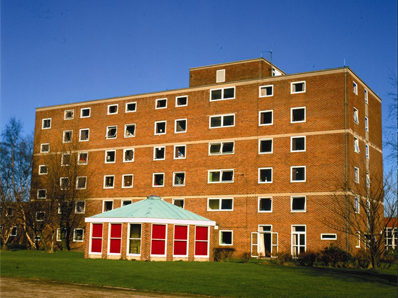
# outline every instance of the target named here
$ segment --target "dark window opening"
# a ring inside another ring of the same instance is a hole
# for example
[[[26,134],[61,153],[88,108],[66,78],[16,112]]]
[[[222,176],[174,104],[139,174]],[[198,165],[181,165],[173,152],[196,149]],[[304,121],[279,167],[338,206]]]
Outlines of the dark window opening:
[[[272,200],[269,198],[261,198],[260,200],[259,211],[271,211],[272,205]]]

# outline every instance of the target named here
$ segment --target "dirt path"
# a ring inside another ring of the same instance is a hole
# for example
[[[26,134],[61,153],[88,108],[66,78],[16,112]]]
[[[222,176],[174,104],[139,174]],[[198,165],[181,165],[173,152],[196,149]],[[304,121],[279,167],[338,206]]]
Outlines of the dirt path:
[[[204,297],[202,296],[188,295],[184,296],[170,295],[164,295],[152,293],[140,292],[133,290],[97,287],[81,285],[65,284],[54,282],[46,282],[30,279],[24,279],[1,277],[0,280],[0,298],[31,297],[39,297],[43,298],[54,297],[94,297],[98,298],[111,297],[125,298],[123,297],[136,298],[147,298],[151,297],[156,298],[164,297],[165,298],[194,297]]]

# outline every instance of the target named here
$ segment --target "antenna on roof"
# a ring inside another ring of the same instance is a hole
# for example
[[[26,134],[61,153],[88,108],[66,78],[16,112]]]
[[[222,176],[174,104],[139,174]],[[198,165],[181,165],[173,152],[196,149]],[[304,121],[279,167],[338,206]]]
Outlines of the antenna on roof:
[[[261,51],[260,56],[261,54],[261,58],[263,58],[263,53],[270,53],[270,62],[272,65],[272,50],[268,51]]]

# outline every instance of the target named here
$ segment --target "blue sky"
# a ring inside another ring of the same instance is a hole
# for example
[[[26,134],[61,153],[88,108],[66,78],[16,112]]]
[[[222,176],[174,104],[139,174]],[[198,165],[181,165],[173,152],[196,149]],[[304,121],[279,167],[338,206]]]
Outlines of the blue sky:
[[[392,0],[291,1],[247,0],[243,1],[211,0],[192,1],[188,0],[149,0],[145,1],[109,0],[42,0],[31,1],[1,0],[1,100],[0,127],[2,131],[12,115],[23,121],[26,132],[33,131],[36,107],[46,106],[171,89],[188,87],[189,67],[194,67],[260,57],[270,58],[268,51],[272,50],[274,64],[287,73],[293,73],[339,67],[346,64],[368,84],[383,100],[383,127],[397,124],[388,117],[388,107],[391,102],[388,93],[394,91],[388,79],[392,73],[397,74],[397,2]]]

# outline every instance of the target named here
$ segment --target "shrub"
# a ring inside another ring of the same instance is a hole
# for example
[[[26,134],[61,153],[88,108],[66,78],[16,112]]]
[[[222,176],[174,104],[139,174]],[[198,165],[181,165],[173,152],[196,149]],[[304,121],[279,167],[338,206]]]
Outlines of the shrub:
[[[388,269],[389,268],[393,265],[391,264],[396,264],[397,262],[397,250],[386,250],[381,258],[380,267]]]
[[[363,249],[360,249],[356,254],[354,260],[356,266],[359,267],[364,268],[368,268],[371,263],[370,258],[370,252]]]
[[[277,264],[281,264],[280,265],[284,264],[288,262],[292,262],[292,257],[290,253],[286,252],[279,252],[277,255]]]
[[[310,266],[312,267],[317,260],[320,254],[309,250],[308,251],[300,253],[299,258],[298,256],[298,261],[301,266]]]
[[[228,261],[232,256],[235,250],[234,248],[214,248],[214,261],[217,262],[221,262]]]
[[[352,256],[347,252],[343,250],[332,244],[329,247],[325,247],[325,249],[321,251],[320,260],[325,266],[327,266],[331,265],[336,268],[336,264],[339,264],[339,267],[345,267],[344,263],[345,264],[351,260]]]
[[[244,263],[248,263],[251,257],[251,253],[249,252],[245,252],[244,254],[243,252],[240,258]]]

